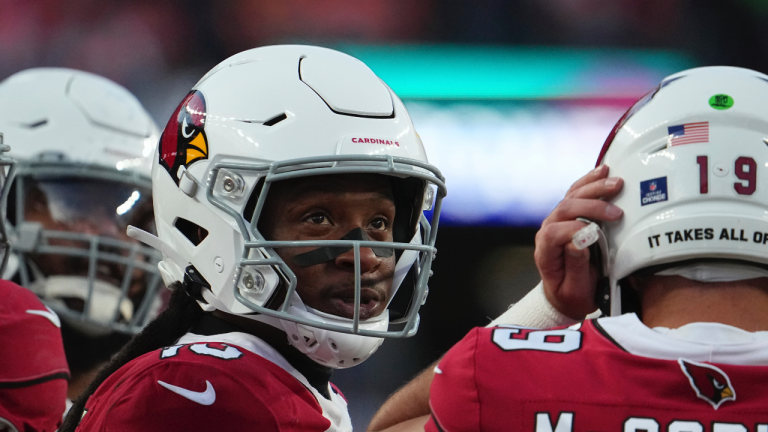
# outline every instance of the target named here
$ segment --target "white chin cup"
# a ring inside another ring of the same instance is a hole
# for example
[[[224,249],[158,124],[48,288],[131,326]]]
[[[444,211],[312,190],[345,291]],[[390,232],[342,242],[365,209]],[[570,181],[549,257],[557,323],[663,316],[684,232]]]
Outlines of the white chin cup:
[[[210,303],[206,304],[198,302],[207,311],[218,309],[224,312],[245,317],[252,320],[261,322],[286,332],[288,342],[312,360],[324,366],[336,369],[343,369],[358,365],[371,356],[383,342],[383,338],[371,337],[337,332],[318,328],[262,314],[254,314],[242,315],[234,313],[222,303],[208,290],[203,290],[203,298]],[[297,294],[293,294],[288,314],[318,322],[352,328],[353,320],[329,314],[307,307]],[[378,316],[358,323],[360,329],[375,331],[387,331],[389,323],[389,311],[386,310]]]
[[[120,302],[121,292],[117,286],[100,280],[94,280],[92,297],[89,312],[87,316],[88,320],[77,320],[69,319],[66,313],[60,313],[61,318],[74,328],[87,335],[95,337],[107,334],[111,331],[107,324],[111,322],[119,300],[119,309],[118,316],[127,322],[131,320],[134,311],[132,302],[124,297]],[[63,299],[68,298],[76,298],[86,302],[89,294],[88,278],[77,276],[59,275],[36,280],[29,289],[44,299],[54,310],[64,312],[64,311],[81,312],[68,309]]]
[[[332,368],[339,369],[347,368],[360,364],[373,354],[383,342],[383,338],[370,337],[325,330],[285,320],[280,320],[283,328],[287,333],[289,342],[301,352],[319,364]],[[293,315],[326,323],[352,328],[353,320],[324,313],[305,306],[300,300],[294,301],[288,311]],[[389,323],[388,310],[378,316],[359,323],[359,329],[378,331],[386,331]]]

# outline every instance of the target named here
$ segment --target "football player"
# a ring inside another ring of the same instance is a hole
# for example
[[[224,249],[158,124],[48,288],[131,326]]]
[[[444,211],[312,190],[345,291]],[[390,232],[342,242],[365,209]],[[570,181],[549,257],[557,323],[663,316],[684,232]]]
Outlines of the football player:
[[[671,76],[633,106],[617,123],[598,158],[598,166],[609,166],[612,174],[623,179],[624,188],[607,203],[591,199],[621,184],[615,179],[590,181],[606,171],[606,167],[582,180],[579,194],[589,199],[592,210],[574,211],[577,202],[561,204],[552,214],[558,221],[543,228],[537,243],[537,262],[545,283],[586,293],[597,291],[597,304],[612,316],[549,331],[507,325],[473,330],[438,363],[430,391],[431,416],[426,431],[512,430],[551,431],[593,430],[656,431],[768,431],[768,403],[761,385],[768,377],[768,272],[765,248],[768,189],[765,185],[768,126],[768,76],[754,71],[728,67],[708,67],[684,71]],[[619,212],[611,206],[624,210],[623,218],[586,229],[598,245],[591,252],[595,268],[587,269],[586,252],[565,245],[584,224],[575,217]],[[571,253],[584,264],[580,270],[563,265],[562,255]],[[577,316],[589,308],[580,296],[568,309]]]
[[[103,371],[69,413],[61,430],[128,430],[167,430],[352,431],[344,397],[329,381],[333,369],[353,367],[370,357],[386,337],[405,337],[416,333],[419,307],[425,302],[441,201],[446,191],[441,173],[427,162],[425,151],[401,100],[361,61],[332,50],[308,46],[275,46],[248,50],[225,60],[203,77],[176,109],[163,132],[153,164],[153,196],[158,238],[132,227],[129,234],[163,251],[160,271],[173,292],[167,310],[145,328]],[[435,205],[432,226],[422,213]]]
[[[30,291],[6,280],[0,280],[0,344],[4,354],[0,360],[0,430],[12,432],[25,431],[54,431],[60,425],[64,411],[69,373],[63,347],[58,316],[48,308]],[[15,169],[15,161],[2,154],[10,149],[3,143],[4,135],[0,132],[0,254],[0,273],[7,264],[9,246],[3,210]]]
[[[68,391],[68,399],[74,399],[83,391],[98,369],[157,313],[162,283],[156,264],[159,253],[126,236],[125,230],[129,223],[153,232],[151,198],[150,159],[159,135],[157,128],[137,99],[124,88],[102,77],[72,69],[38,68],[19,72],[0,83],[0,130],[12,147],[10,154],[17,162],[15,180],[10,186],[7,213],[12,251],[4,277],[30,289],[61,317],[65,351],[72,375]]]

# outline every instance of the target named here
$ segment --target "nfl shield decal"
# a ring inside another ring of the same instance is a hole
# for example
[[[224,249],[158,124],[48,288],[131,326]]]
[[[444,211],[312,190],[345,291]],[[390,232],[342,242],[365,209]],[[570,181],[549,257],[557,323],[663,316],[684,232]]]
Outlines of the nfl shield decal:
[[[667,190],[667,177],[661,177],[659,178],[647,180],[640,183],[641,206],[669,200],[668,199]]]
[[[205,99],[202,93],[198,91],[191,91],[172,115],[161,137],[159,147],[159,162],[169,173],[178,186],[180,178],[179,170],[182,166],[187,167],[196,161],[208,158],[208,142],[204,129],[206,114],[206,106]]]

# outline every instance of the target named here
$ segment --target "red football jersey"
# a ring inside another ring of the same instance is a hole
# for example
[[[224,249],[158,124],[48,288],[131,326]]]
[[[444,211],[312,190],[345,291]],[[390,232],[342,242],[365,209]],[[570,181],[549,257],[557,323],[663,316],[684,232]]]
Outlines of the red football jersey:
[[[60,329],[60,318],[42,303],[31,291],[6,280],[0,280],[0,430],[8,423],[21,431],[55,431],[60,424],[64,413],[69,375]]]
[[[592,320],[566,328],[545,330],[508,326],[474,329],[439,362],[431,389],[430,402],[433,414],[425,429],[431,432],[496,431],[566,432],[585,431],[768,432],[768,332],[751,333],[719,324],[701,323],[681,328],[676,337],[645,327],[633,313],[619,317]]]
[[[176,345],[149,353],[130,362],[107,379],[87,402],[85,414],[77,431],[178,431],[207,430],[236,431],[243,430],[266,431],[352,431],[345,400],[335,387],[331,386],[331,400],[325,399],[281,356],[270,346],[254,336],[242,333],[229,333],[211,336],[185,335]]]

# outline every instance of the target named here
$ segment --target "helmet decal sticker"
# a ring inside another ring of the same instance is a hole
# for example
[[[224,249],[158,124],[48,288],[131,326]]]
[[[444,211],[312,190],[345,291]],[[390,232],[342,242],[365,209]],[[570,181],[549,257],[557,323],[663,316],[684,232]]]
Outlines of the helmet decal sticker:
[[[655,179],[647,180],[640,183],[641,206],[669,200],[668,199],[667,192],[667,177],[661,177]]]
[[[354,143],[360,143],[379,144],[391,146],[395,146],[399,147],[400,145],[399,141],[385,139],[375,138],[370,138],[354,137],[350,140]]]
[[[670,146],[699,143],[709,143],[709,122],[696,122],[679,125],[668,126],[669,140]]]
[[[599,154],[596,164],[598,167],[602,162],[603,158],[618,132],[631,117],[653,99],[658,92],[673,82],[685,77],[685,76],[674,77],[663,81],[640,99],[627,110],[619,120],[609,134]]]
[[[169,173],[178,186],[180,175],[179,171],[182,166],[187,167],[196,161],[208,158],[208,141],[204,129],[206,113],[206,105],[204,95],[199,91],[191,91],[173,113],[161,137],[159,145],[159,162]]]
[[[678,361],[683,372],[687,377],[697,396],[711,404],[716,411],[723,402],[731,400],[736,401],[736,395],[729,378],[722,370],[715,366],[709,364],[693,362],[681,358]]]
[[[709,100],[709,105],[713,108],[719,110],[725,110],[730,108],[733,106],[734,102],[733,98],[727,95],[723,94],[719,94],[712,96]]]

